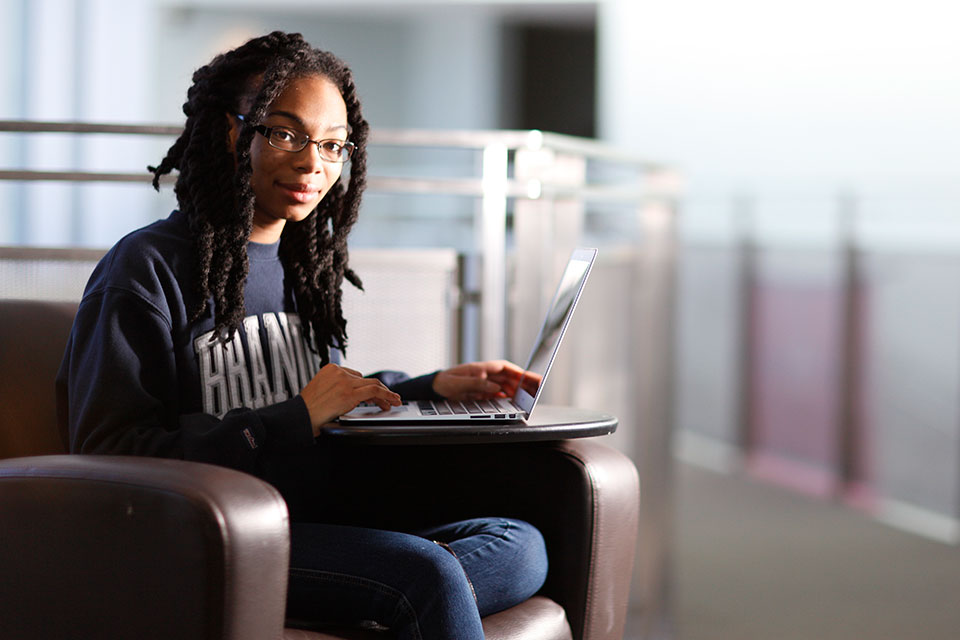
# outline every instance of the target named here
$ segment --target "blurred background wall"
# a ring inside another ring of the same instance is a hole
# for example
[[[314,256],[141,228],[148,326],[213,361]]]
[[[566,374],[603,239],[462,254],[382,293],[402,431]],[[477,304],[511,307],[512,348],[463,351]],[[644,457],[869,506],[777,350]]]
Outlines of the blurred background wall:
[[[0,0],[0,119],[176,124],[192,71],[222,50],[270,29],[295,30],[345,59],[355,72],[367,118],[375,129],[537,129],[597,138],[627,152],[674,167],[684,179],[677,220],[673,359],[666,386],[674,451],[683,460],[726,472],[742,472],[845,505],[949,545],[960,541],[960,150],[960,41],[953,33],[960,12],[950,0],[817,0],[773,2],[758,0],[599,0],[588,2],[317,0]],[[162,216],[174,206],[170,188],[157,195],[141,186],[0,182],[0,244],[107,247],[127,231]],[[435,246],[470,247],[470,205],[442,199],[392,198],[372,197],[352,242],[358,247]],[[168,140],[11,134],[0,137],[0,164],[35,169],[136,170],[163,157]],[[416,174],[417,155],[383,160],[381,173],[397,161]],[[431,215],[446,216],[450,224],[423,226]],[[631,435],[618,433],[622,447],[632,451]],[[665,571],[648,563],[641,570]]]

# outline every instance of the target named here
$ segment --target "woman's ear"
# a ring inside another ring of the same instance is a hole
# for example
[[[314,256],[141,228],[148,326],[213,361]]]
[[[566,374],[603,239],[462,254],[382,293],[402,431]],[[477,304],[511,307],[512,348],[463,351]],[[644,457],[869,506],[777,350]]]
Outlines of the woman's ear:
[[[230,154],[235,154],[236,150],[236,144],[240,133],[241,121],[234,115],[226,112],[225,116],[228,122],[227,143],[227,149]]]

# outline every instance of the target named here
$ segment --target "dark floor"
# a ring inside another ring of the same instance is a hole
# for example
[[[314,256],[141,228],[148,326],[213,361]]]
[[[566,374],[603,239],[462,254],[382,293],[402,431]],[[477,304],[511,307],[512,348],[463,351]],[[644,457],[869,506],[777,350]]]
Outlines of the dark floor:
[[[737,476],[719,474],[679,463],[677,470],[677,536],[674,547],[673,616],[676,640],[882,640],[889,639],[960,640],[960,547],[935,542],[888,527],[852,509]],[[635,619],[628,627],[627,639],[640,640]]]

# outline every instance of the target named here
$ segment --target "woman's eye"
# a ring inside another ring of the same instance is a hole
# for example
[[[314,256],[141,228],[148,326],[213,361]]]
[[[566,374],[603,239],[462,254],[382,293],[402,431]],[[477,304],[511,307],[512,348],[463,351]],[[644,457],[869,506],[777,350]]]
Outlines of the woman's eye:
[[[333,140],[327,140],[322,143],[324,148],[328,151],[336,154],[340,154],[342,147],[343,149],[343,144],[337,141]]]
[[[289,130],[280,128],[274,128],[273,132],[273,136],[277,141],[284,142],[288,143],[294,141],[297,137],[295,133]]]

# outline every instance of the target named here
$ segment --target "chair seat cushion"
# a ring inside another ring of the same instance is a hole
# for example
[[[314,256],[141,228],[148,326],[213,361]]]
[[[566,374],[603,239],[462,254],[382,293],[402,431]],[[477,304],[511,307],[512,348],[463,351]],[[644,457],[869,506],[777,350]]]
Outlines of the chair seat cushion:
[[[563,608],[548,598],[540,596],[535,597],[504,611],[483,618],[483,627],[486,640],[572,640],[572,634]],[[284,640],[385,640],[392,636],[388,633],[356,629],[320,632],[289,628],[284,633]]]
[[[516,606],[501,612],[483,618],[483,627],[486,640],[572,640],[572,633],[563,608],[551,599],[540,596],[536,596]]]

